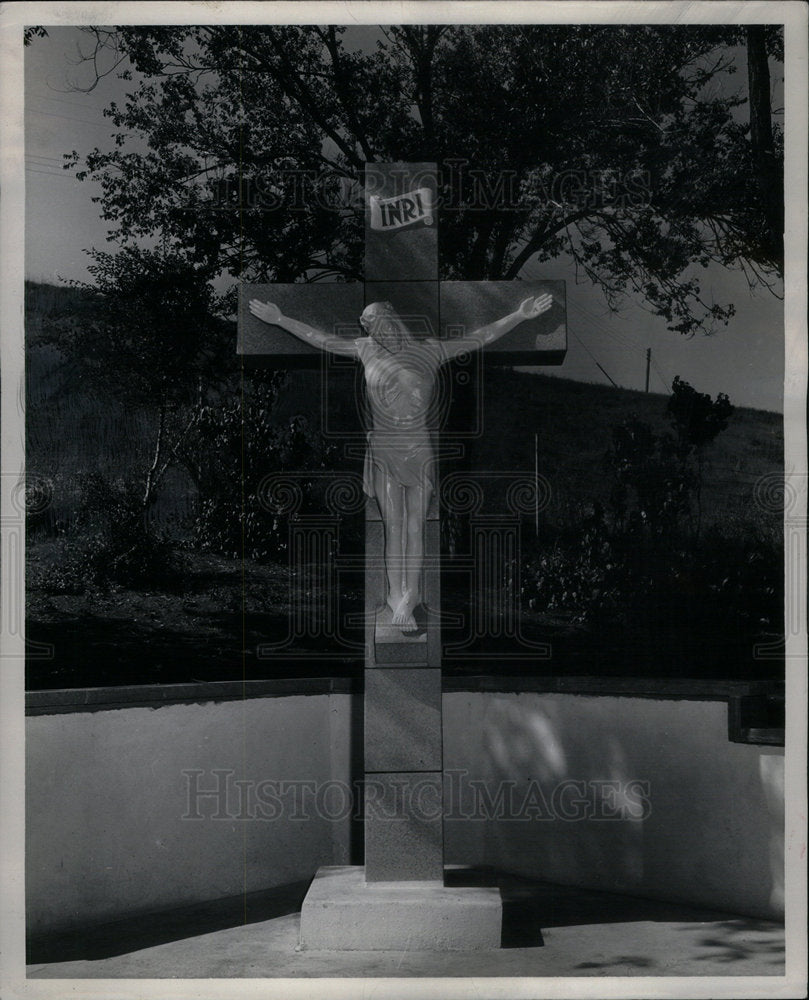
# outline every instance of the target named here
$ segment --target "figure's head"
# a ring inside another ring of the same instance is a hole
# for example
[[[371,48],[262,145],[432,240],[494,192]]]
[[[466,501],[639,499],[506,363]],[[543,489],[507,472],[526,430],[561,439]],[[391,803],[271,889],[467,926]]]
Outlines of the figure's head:
[[[412,342],[412,337],[409,331],[389,301],[382,301],[369,304],[363,311],[360,317],[360,324],[363,330],[379,344],[388,350],[395,353],[401,350],[408,344]]]

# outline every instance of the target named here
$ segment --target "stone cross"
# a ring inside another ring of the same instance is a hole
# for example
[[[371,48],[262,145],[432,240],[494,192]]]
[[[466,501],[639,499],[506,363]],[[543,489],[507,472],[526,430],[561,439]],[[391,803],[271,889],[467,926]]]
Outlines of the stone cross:
[[[328,869],[329,878],[316,877],[302,913],[301,942],[308,947],[351,948],[345,927],[363,921],[363,947],[388,947],[398,925],[389,915],[370,916],[368,894],[357,893],[357,885],[431,884],[434,907],[421,910],[417,923],[428,940],[432,932],[427,913],[440,923],[459,903],[443,885],[443,803],[439,540],[438,504],[435,495],[426,516],[420,610],[415,631],[395,626],[385,602],[384,530],[380,508],[373,498],[366,504],[365,809],[365,869]],[[438,235],[439,187],[435,163],[368,164],[365,171],[365,283],[303,283],[242,286],[240,298],[239,352],[278,367],[319,363],[321,351],[250,313],[249,301],[269,300],[300,323],[300,328],[321,330],[350,343],[362,334],[357,321],[369,303],[389,302],[417,339],[438,338],[444,345],[517,309],[528,296],[551,295],[554,303],[543,314],[523,322],[485,349],[491,361],[508,364],[560,364],[566,349],[564,282],[438,281]],[[482,935],[460,938],[453,947],[492,946],[493,924],[490,918]],[[317,916],[332,903],[344,916],[325,925]],[[438,432],[442,409],[432,411],[432,429]]]

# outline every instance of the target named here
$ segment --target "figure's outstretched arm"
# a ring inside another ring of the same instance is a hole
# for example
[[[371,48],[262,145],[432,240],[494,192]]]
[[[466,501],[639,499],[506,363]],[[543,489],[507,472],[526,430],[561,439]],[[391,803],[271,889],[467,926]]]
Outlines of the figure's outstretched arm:
[[[550,309],[553,304],[553,298],[549,293],[525,299],[515,311],[485,326],[462,338],[440,342],[446,359],[487,346],[509,332],[525,320],[535,318]]]
[[[357,349],[353,340],[335,336],[331,336],[322,331],[312,327],[305,323],[283,315],[276,304],[253,299],[249,303],[250,313],[265,322],[282,328],[302,341],[320,349],[343,355],[357,356]]]

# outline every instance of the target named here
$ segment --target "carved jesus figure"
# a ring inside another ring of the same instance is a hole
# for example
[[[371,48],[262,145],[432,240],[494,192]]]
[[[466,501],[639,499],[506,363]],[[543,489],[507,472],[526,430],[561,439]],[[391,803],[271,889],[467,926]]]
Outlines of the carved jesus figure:
[[[356,357],[363,364],[373,427],[368,433],[364,473],[364,491],[378,502],[384,527],[387,588],[386,600],[394,623],[405,633],[417,630],[414,612],[420,603],[426,517],[436,483],[435,458],[427,420],[441,364],[463,353],[487,346],[526,320],[539,316],[554,304],[551,294],[524,299],[518,309],[462,338],[441,341],[435,338],[415,339],[390,302],[376,302],[366,307],[358,320],[365,336],[354,339],[332,336],[283,314],[275,304],[253,300],[248,304],[252,314],[265,322],[281,327],[304,342],[333,353]]]

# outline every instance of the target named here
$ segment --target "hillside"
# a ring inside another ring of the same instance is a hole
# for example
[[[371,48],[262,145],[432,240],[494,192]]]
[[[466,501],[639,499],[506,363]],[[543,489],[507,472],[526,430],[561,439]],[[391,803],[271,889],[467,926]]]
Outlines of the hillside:
[[[603,466],[614,428],[633,415],[652,426],[656,433],[667,431],[666,396],[487,366],[481,381],[482,434],[465,442],[468,457],[461,467],[481,472],[499,470],[534,475],[534,433],[538,434],[539,472],[550,484],[551,496],[546,517],[567,518],[597,500],[604,502],[610,486]],[[70,484],[77,473],[90,467],[117,476],[146,467],[155,423],[152,415],[121,407],[114,399],[102,400],[87,392],[77,367],[39,340],[44,312],[69,306],[77,291],[30,283],[27,298],[27,433],[29,470],[60,481],[59,502],[69,508],[75,493]],[[755,483],[763,476],[783,469],[783,426],[779,413],[741,408],[735,411],[728,427],[706,451],[705,520],[750,517]],[[303,414],[313,428],[322,428],[322,379],[318,371],[293,370],[275,417],[280,421]],[[334,376],[329,387],[329,425],[359,431],[354,379]],[[173,519],[187,512],[195,496],[190,485],[179,473],[168,480],[157,514]],[[454,428],[472,424],[474,397],[469,390],[456,403],[450,422]]]
[[[606,500],[611,482],[605,473],[604,458],[612,443],[613,429],[632,416],[649,424],[658,435],[671,429],[666,413],[667,396],[570,381],[560,378],[491,369],[486,374],[484,384],[484,411],[489,416],[481,441],[473,443],[470,465],[480,468],[534,469],[534,432],[538,434],[539,470],[548,480],[553,490],[548,514],[564,518],[581,506]],[[706,450],[704,502],[708,521],[750,516],[755,484],[763,476],[783,469],[783,423],[781,414],[742,408],[735,410],[728,427]]]

